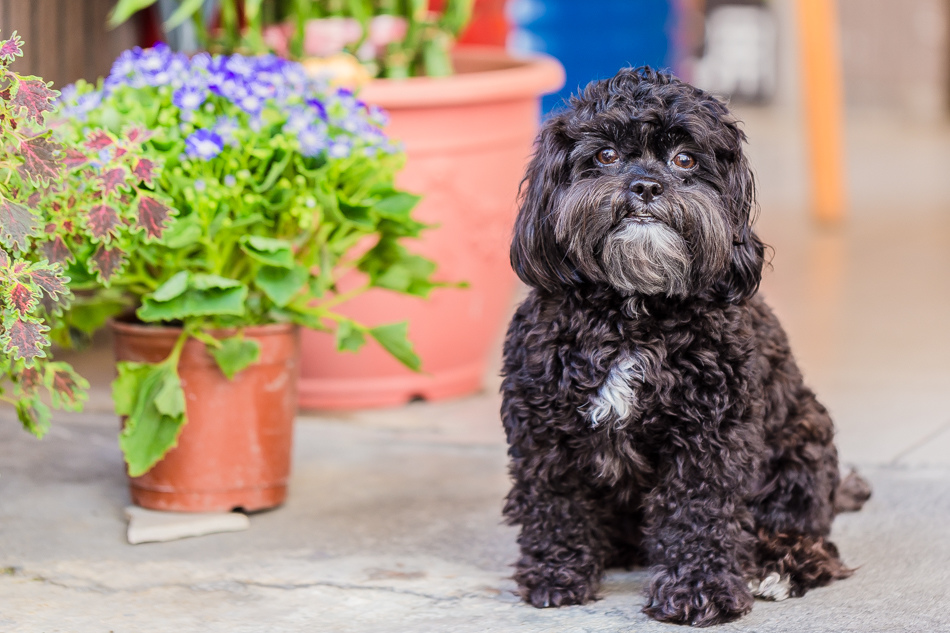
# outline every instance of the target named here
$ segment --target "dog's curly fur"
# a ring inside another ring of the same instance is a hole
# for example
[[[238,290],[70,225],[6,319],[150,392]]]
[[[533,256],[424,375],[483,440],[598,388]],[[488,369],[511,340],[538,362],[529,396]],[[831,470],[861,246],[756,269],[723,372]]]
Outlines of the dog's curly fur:
[[[668,74],[643,68],[625,69],[611,79],[593,83],[543,126],[525,178],[511,252],[512,267],[533,290],[514,315],[505,343],[502,418],[507,433],[513,486],[503,511],[508,521],[521,527],[515,577],[525,600],[538,607],[580,604],[595,599],[606,566],[648,564],[652,572],[645,612],[658,620],[704,626],[736,619],[751,609],[754,589],[779,584],[780,592],[758,591],[763,597],[795,596],[851,573],[827,538],[836,509],[858,509],[871,491],[855,473],[841,487],[831,418],[803,382],[779,322],[757,294],[765,247],[753,231],[754,181],[743,152],[744,135],[722,102]]]

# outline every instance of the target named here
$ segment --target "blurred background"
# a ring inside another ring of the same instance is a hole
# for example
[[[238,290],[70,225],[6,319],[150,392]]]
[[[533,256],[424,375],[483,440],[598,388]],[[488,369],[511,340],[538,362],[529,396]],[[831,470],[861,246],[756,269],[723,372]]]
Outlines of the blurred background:
[[[569,94],[593,79],[609,77],[621,66],[646,64],[666,68],[728,100],[749,136],[749,154],[759,184],[759,233],[775,252],[762,288],[786,325],[807,377],[837,417],[843,457],[857,462],[896,463],[908,459],[945,462],[950,452],[950,344],[950,129],[947,124],[950,86],[950,0],[598,0],[479,0],[463,43],[506,47],[516,53],[544,52],[560,59],[567,72],[565,89],[542,100],[544,113],[560,106]],[[0,30],[17,31],[30,45],[14,69],[43,76],[60,87],[80,77],[93,79],[107,72],[117,52],[134,45],[149,45],[159,38],[161,15],[146,13],[110,32],[103,25],[114,0],[0,0]],[[489,393],[497,386],[497,362],[487,380]]]

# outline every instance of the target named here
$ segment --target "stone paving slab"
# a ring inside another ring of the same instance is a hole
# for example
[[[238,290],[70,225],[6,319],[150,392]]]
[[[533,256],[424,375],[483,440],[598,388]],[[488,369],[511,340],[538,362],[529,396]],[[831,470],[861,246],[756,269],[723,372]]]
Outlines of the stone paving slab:
[[[604,584],[602,600],[586,606],[540,611],[517,601],[509,565],[516,559],[515,530],[500,523],[500,507],[507,488],[504,445],[477,433],[453,437],[438,414],[469,410],[458,402],[453,405],[423,405],[391,414],[434,420],[408,432],[404,425],[369,426],[367,421],[303,418],[298,422],[290,500],[281,509],[251,515],[250,530],[171,542],[132,546],[126,543],[123,509],[129,500],[111,418],[86,415],[59,421],[46,441],[34,441],[8,420],[0,418],[0,631],[13,633],[196,632],[414,632],[684,631],[651,621],[640,613],[646,571],[611,570]],[[751,616],[716,630],[752,632],[857,632],[950,631],[947,597],[950,590],[950,468],[863,466],[876,491],[864,511],[838,518],[833,535],[848,563],[859,567],[855,577],[781,603],[757,602]]]

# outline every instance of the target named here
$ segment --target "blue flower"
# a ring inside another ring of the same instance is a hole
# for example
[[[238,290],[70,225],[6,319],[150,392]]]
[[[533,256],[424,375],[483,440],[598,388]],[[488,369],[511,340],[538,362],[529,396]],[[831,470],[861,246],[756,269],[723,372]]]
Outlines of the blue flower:
[[[186,155],[191,158],[198,158],[204,160],[208,160],[217,156],[223,149],[224,144],[222,138],[212,130],[198,129],[186,138]]]
[[[374,105],[370,105],[368,109],[368,116],[371,122],[380,127],[385,127],[389,122],[389,116],[384,110]]]
[[[73,88],[65,88],[61,100],[64,113],[82,120],[105,99],[124,87],[147,91],[163,105],[178,108],[180,120],[187,123],[177,134],[185,138],[185,157],[208,160],[220,154],[225,146],[249,140],[276,125],[288,139],[295,139],[301,153],[307,156],[317,156],[324,153],[331,159],[401,151],[399,145],[390,141],[381,128],[388,122],[385,112],[358,99],[351,90],[334,88],[321,81],[310,78],[301,65],[272,55],[249,57],[238,55],[225,56],[200,53],[190,57],[172,51],[163,44],[150,49],[133,48],[120,54],[100,89],[81,92]],[[213,116],[220,114],[210,129],[193,130],[205,116]]]
[[[185,84],[176,90],[173,94],[172,101],[174,105],[183,110],[197,110],[204,102],[208,94],[206,87],[201,87],[191,84]]]
[[[312,124],[303,129],[296,135],[299,143],[301,155],[311,157],[319,155],[328,146],[328,136],[326,127],[323,123]]]
[[[292,106],[287,109],[288,114],[287,119],[283,127],[284,132],[290,134],[298,134],[313,123],[315,120],[315,114],[312,109],[302,106]]]
[[[352,148],[352,140],[347,137],[337,137],[331,143],[327,151],[328,155],[332,158],[344,158],[350,155]]]
[[[226,144],[231,145],[236,144],[236,134],[240,128],[240,124],[236,118],[232,116],[221,116],[216,121],[212,129]]]

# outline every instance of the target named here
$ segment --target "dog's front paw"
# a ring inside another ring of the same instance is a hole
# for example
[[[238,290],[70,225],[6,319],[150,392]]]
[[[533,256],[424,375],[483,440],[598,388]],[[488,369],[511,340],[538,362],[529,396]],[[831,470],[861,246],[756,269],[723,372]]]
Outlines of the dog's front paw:
[[[643,610],[647,615],[659,621],[703,627],[729,622],[737,619],[751,610],[754,599],[747,585],[739,575],[725,574],[703,578],[697,581],[694,577],[686,577],[678,578],[662,572],[652,583],[649,594],[649,601]]]
[[[538,608],[555,608],[563,606],[584,604],[594,599],[593,593],[586,587],[565,587],[543,584],[532,588],[522,587],[522,597],[525,601]]]
[[[584,604],[596,599],[598,578],[566,567],[551,567],[543,565],[526,566],[522,564],[518,566],[515,578],[519,586],[520,594],[524,601],[538,608],[545,608]]]

